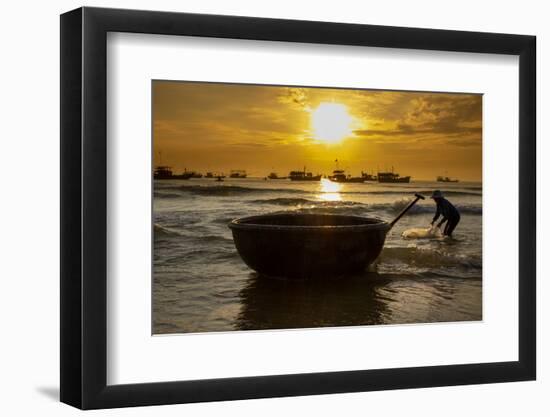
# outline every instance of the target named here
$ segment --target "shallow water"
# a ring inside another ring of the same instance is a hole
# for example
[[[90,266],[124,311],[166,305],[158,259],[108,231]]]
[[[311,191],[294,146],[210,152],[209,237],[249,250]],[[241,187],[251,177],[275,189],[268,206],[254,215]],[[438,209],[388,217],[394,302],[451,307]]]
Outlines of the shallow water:
[[[415,182],[408,184],[337,184],[324,180],[320,182],[292,182],[287,180],[239,179],[216,182],[210,179],[154,181],[154,222],[153,333],[173,333],[385,324],[481,320],[482,268],[482,189],[480,183],[455,183]],[[417,191],[429,196],[433,189],[443,189],[448,199],[461,211],[461,221],[451,238],[420,239],[402,236],[404,231],[428,229],[436,206],[430,199],[422,201],[400,220],[387,237],[385,247],[377,262],[361,275],[345,279],[314,281],[293,281],[260,277],[244,264],[237,253],[227,223],[237,217],[278,211],[295,210],[303,212],[374,216],[391,221]]]

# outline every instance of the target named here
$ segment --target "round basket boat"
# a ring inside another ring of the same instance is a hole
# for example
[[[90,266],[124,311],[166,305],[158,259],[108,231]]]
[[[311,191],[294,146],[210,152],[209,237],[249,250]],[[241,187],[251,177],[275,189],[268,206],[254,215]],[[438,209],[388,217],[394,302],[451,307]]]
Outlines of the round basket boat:
[[[378,257],[383,247],[386,235],[391,227],[387,222],[376,218],[355,216],[290,213],[279,213],[239,218],[229,223],[238,253],[249,267],[261,274],[270,276],[302,279],[355,274],[362,271]]]

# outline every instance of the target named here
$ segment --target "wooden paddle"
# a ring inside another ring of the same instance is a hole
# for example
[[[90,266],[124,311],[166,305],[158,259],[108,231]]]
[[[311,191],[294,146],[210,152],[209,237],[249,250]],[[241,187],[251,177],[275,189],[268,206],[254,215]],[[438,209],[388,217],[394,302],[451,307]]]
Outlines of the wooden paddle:
[[[390,224],[390,230],[401,217],[417,203],[420,199],[424,200],[426,198],[420,194],[416,193],[415,194],[416,198],[407,205],[397,216]]]

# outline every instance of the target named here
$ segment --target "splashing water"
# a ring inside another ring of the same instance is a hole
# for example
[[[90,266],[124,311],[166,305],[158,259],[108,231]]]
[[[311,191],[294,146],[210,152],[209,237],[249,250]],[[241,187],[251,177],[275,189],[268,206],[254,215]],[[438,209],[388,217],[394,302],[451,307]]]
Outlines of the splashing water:
[[[406,239],[427,239],[442,238],[443,235],[440,229],[436,226],[431,226],[427,228],[414,228],[406,230],[402,233],[402,237]]]

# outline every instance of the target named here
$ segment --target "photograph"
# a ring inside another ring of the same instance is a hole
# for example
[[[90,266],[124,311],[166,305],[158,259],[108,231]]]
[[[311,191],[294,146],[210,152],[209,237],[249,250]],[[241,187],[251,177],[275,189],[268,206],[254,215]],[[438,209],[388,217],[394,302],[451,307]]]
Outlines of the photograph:
[[[152,80],[153,243],[152,312],[153,334],[191,333],[478,321],[482,320],[482,94],[292,86]]]
[[[541,37],[550,33],[542,15],[523,5],[494,15],[494,7],[456,8],[446,21],[413,8],[372,4],[369,8],[334,6],[332,11],[292,2],[292,8],[261,12],[222,2],[208,8],[157,10],[142,4],[127,8],[64,6],[54,31],[46,10],[31,20],[44,36],[22,32],[25,45],[11,43],[23,63],[16,70],[26,74],[38,56],[18,52],[55,50],[43,76],[15,83],[11,108],[22,110],[8,142],[21,148],[8,163],[21,165],[19,155],[30,158],[28,174],[58,172],[30,194],[21,180],[10,183],[35,202],[15,206],[30,213],[22,219],[53,215],[55,221],[27,222],[32,230],[43,224],[45,233],[21,233],[17,215],[7,225],[14,250],[13,275],[31,272],[38,284],[30,285],[28,279],[8,279],[22,287],[8,293],[29,295],[41,314],[21,306],[21,297],[11,296],[6,310],[27,316],[35,326],[21,326],[21,320],[7,320],[16,341],[11,357],[40,340],[42,347],[32,367],[8,366],[8,381],[21,381],[8,402],[8,409],[65,407],[66,414],[93,409],[100,414],[127,407],[148,415],[154,406],[171,415],[185,409],[256,415],[270,402],[273,415],[312,409],[331,415],[350,408],[387,413],[388,398],[398,414],[439,414],[453,403],[457,415],[494,413],[495,404],[502,415],[536,415],[545,405],[540,375],[549,372],[537,359],[537,345],[547,337],[540,329],[537,274],[542,260],[537,206],[543,203],[539,138]],[[45,91],[45,111],[31,115],[21,87],[31,85]],[[56,147],[43,138],[48,125],[60,136]],[[37,251],[19,250],[38,238]],[[49,261],[55,282],[44,278]]]

